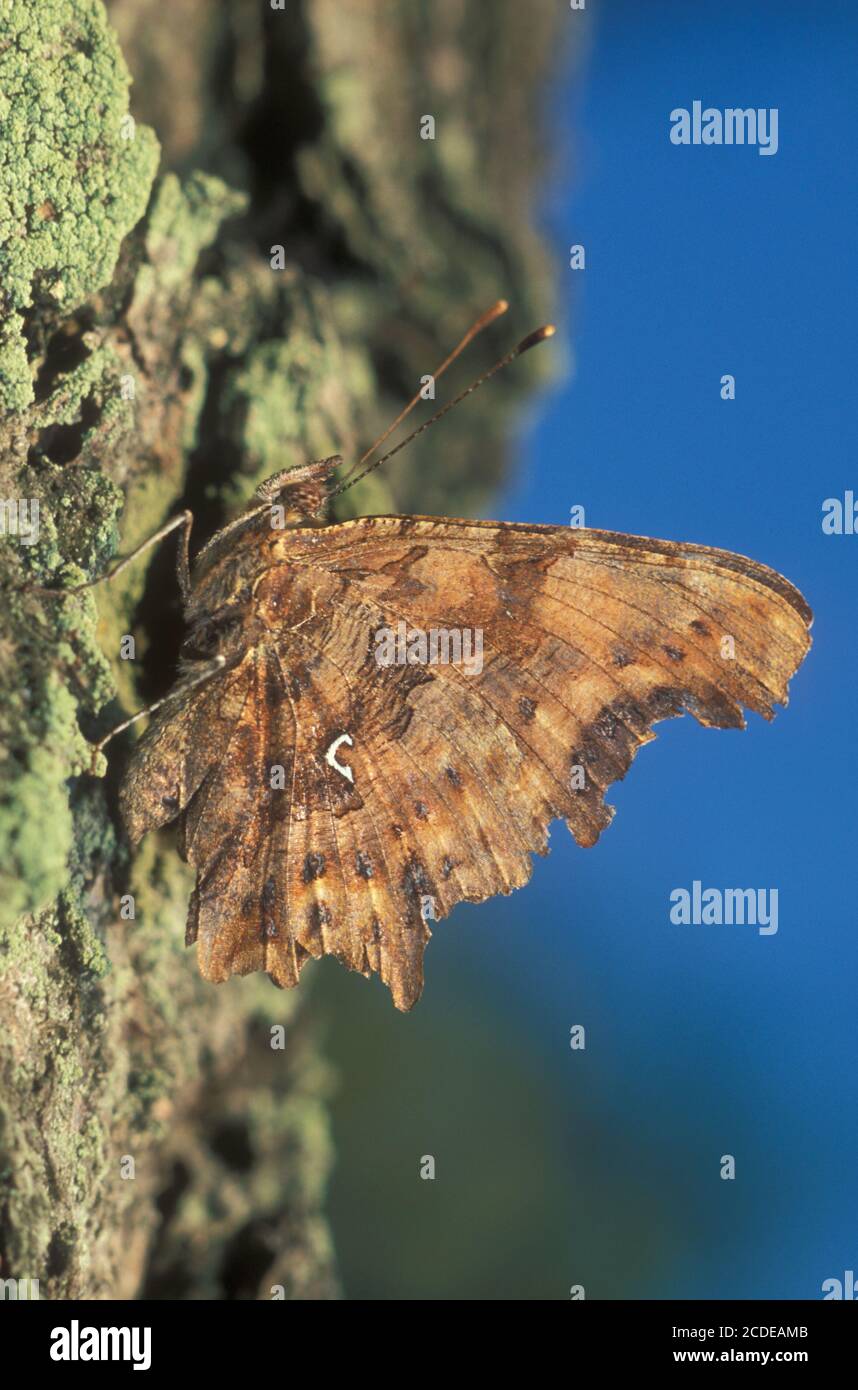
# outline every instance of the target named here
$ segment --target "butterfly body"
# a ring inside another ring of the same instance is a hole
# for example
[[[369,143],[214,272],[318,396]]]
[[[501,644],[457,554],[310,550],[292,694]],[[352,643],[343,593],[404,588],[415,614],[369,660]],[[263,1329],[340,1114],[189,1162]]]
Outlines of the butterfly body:
[[[562,817],[580,845],[593,845],[611,818],[604,790],[624,774],[655,722],[688,710],[706,726],[743,727],[743,705],[770,717],[807,649],[810,612],[800,594],[774,571],[724,551],[594,531],[426,517],[378,516],[318,527],[307,513],[328,459],[291,488],[274,485],[249,512],[207,545],[196,561],[187,610],[189,633],[183,653],[184,673],[213,656],[224,657],[223,669],[195,689],[165,704],[136,748],[122,786],[122,808],[132,838],[179,818],[181,851],[198,872],[186,930],[206,979],[264,969],[278,985],[293,986],[308,958],[331,954],[355,971],[381,974],[401,1009],[419,998],[428,922],[445,916],[459,900],[480,901],[526,883],[534,853],[546,853],[549,822]],[[483,662],[471,671],[455,660],[425,661],[419,642],[404,661],[379,661],[379,635],[404,626],[413,634],[479,632]]]

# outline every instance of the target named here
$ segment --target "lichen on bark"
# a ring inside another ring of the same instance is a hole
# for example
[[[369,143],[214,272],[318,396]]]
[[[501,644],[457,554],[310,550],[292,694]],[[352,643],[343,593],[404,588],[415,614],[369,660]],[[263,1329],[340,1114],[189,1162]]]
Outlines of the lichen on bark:
[[[547,274],[525,210],[535,163],[526,121],[552,42],[550,22],[524,22],[513,0],[498,4],[490,24],[482,6],[439,0],[427,34],[421,4],[347,6],[314,0],[280,11],[243,0],[229,6],[178,0],[167,23],[160,0],[87,0],[0,1],[0,299],[0,499],[39,499],[39,538],[0,536],[0,1277],[39,1278],[42,1297],[274,1297],[334,1297],[338,1291],[323,1199],[331,1155],[325,1102],[330,1081],[313,1035],[312,981],[293,996],[252,978],[216,990],[202,983],[182,943],[189,881],[170,834],[150,838],[133,860],[114,817],[114,780],[130,735],[114,744],[106,777],[89,775],[89,745],[121,715],[170,685],[181,626],[171,550],[173,542],[98,589],[52,598],[23,587],[93,580],[182,506],[192,506],[201,539],[277,467],[338,451],[353,459],[442,357],[467,321],[499,296],[517,297],[518,322],[484,349],[487,355],[545,315]],[[349,509],[467,512],[480,504],[504,467],[503,435],[517,403],[541,371],[526,362],[500,393],[476,399],[428,437],[414,461],[347,494]],[[420,141],[419,117],[437,107],[436,141]],[[520,76],[510,98],[507,45],[516,44]],[[135,637],[135,661],[120,660],[120,640]],[[286,269],[272,270],[271,246],[284,246]],[[137,80],[130,124],[127,61]],[[270,1046],[282,1025],[286,1047]]]
[[[144,212],[159,155],[154,133],[145,126],[136,128],[128,110],[129,74],[100,0],[39,0],[5,0],[0,13],[4,38],[0,50],[0,335],[0,409],[23,409],[33,401],[32,366],[26,343],[27,317],[41,301],[72,308],[110,281],[120,242]]]

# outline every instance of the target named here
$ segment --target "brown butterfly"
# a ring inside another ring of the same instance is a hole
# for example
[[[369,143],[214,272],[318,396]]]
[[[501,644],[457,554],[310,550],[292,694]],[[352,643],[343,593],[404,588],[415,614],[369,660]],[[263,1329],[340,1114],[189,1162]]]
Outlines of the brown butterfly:
[[[275,475],[263,484],[247,511],[208,542],[188,572],[186,527],[181,576],[188,629],[178,690],[162,704],[131,758],[121,789],[121,807],[131,839],[178,818],[181,853],[197,870],[185,940],[196,943],[201,974],[213,982],[262,969],[280,986],[294,987],[307,960],[329,954],[361,974],[380,973],[399,1009],[410,1009],[421,994],[428,921],[445,917],[459,900],[478,902],[521,886],[531,877],[532,853],[546,854],[548,823],[562,816],[579,845],[592,846],[612,817],[604,791],[624,774],[656,722],[689,711],[706,727],[744,727],[743,705],[770,719],[809,647],[810,609],[799,592],[777,573],[753,561],[718,549],[584,529],[386,514],[320,526],[316,513],[342,486],[327,489],[339,457]],[[507,306],[499,304],[476,324],[436,376],[480,327]],[[486,376],[553,330],[532,334]]]

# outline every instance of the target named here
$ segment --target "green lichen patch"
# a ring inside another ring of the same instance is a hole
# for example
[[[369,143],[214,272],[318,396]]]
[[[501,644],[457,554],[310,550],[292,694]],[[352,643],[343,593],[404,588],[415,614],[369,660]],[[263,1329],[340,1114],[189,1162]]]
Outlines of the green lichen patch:
[[[135,124],[128,111],[129,74],[100,0],[5,0],[2,6],[3,42],[0,46],[0,299],[0,410],[21,411],[33,401],[33,382],[24,333],[26,316],[36,308],[59,312],[73,308],[111,279],[122,239],[143,214],[157,165],[159,147],[152,131]]]

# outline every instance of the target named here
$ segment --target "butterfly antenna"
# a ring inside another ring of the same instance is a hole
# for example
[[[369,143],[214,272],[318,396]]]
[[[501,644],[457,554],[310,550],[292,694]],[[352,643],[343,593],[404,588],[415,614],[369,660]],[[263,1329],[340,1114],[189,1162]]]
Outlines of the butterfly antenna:
[[[556,328],[549,324],[541,327],[529,334],[510,352],[503,357],[459,394],[446,404],[392,449],[349,480],[345,480],[327,494],[325,503],[340,495],[395,455],[503,368],[530,349],[554,335]],[[398,420],[382,437],[379,443],[383,441],[395,426]],[[376,446],[363,457],[368,458]],[[407,412],[410,406],[401,415],[400,420]],[[452,362],[453,355],[447,360]]]
[[[456,346],[432,374],[433,382],[439,378],[458,357],[476,336],[498,318],[508,311],[509,305],[506,300],[500,299],[478,318],[472,325]],[[421,400],[426,386],[422,386],[382,434],[353,465],[342,481],[347,482],[352,473],[366,462],[387,439]]]

